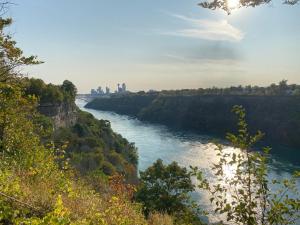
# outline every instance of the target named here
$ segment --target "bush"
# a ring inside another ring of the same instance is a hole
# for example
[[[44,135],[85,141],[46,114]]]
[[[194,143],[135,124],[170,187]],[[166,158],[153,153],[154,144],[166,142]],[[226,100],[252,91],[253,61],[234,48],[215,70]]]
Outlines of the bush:
[[[170,215],[164,214],[166,215],[162,214],[154,213],[152,215],[152,212],[149,216],[149,217],[148,221],[149,225],[174,225],[172,217],[168,216]]]
[[[110,153],[108,155],[108,159],[111,164],[117,167],[119,167],[120,170],[123,164],[123,160],[122,156],[114,151],[110,151]]]
[[[103,172],[107,175],[114,175],[116,171],[114,167],[110,162],[104,161],[102,167]]]
[[[261,224],[265,225],[278,224],[296,224],[300,217],[300,205],[299,192],[296,184],[300,177],[300,173],[296,172],[294,176],[290,179],[284,179],[283,181],[273,180],[272,183],[278,185],[278,190],[272,191],[268,177],[268,161],[270,148],[263,148],[262,151],[252,151],[252,147],[264,136],[259,130],[254,136],[249,135],[245,109],[241,106],[234,106],[233,111],[236,115],[238,119],[238,133],[234,134],[228,133],[227,138],[235,148],[239,148],[241,152],[237,153],[234,151],[229,152],[224,150],[222,145],[217,145],[216,151],[218,162],[212,166],[213,174],[219,183],[211,184],[209,178],[205,178],[202,172],[194,168],[195,174],[200,182],[199,188],[207,191],[211,196],[210,200],[215,208],[215,212],[225,215],[228,222],[236,224],[241,224],[256,225]],[[227,168],[231,169],[230,176],[226,175]]]
[[[189,194],[196,189],[195,188],[191,179],[191,173],[187,171],[187,169],[181,167],[175,162],[165,166],[161,160],[157,160],[154,164],[145,171],[140,173],[140,186],[136,194],[136,200],[144,205],[144,212],[147,217],[152,213],[157,212],[162,213],[166,213],[173,216],[176,224],[183,224],[187,223],[194,224],[202,224],[199,218],[198,219],[197,209],[191,200]]]

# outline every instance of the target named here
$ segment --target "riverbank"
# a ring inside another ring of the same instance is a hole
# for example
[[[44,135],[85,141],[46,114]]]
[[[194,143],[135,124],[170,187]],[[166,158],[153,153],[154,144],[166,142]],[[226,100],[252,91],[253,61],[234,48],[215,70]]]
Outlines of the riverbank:
[[[247,110],[247,119],[250,131],[255,132],[260,129],[265,135],[264,140],[267,145],[281,145],[296,149],[300,147],[300,139],[298,138],[300,134],[300,102],[298,96],[219,96],[215,95],[207,96],[167,96],[156,94],[134,94],[130,95],[114,97],[109,99],[97,98],[87,104],[86,108],[108,111],[112,111],[117,113],[137,117],[139,120],[154,123],[162,124],[175,129],[191,131],[197,133],[215,135],[221,138],[225,136],[227,132],[236,132],[236,119],[231,110],[234,105],[241,105]]]

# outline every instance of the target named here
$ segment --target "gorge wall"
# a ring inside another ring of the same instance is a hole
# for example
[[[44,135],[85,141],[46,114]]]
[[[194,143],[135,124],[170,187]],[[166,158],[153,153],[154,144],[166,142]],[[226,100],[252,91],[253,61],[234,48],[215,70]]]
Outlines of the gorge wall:
[[[52,119],[55,130],[56,129],[64,127],[69,127],[74,126],[77,120],[77,114],[78,110],[76,105],[72,102],[64,102],[59,104],[57,103],[41,103],[38,107],[38,111],[42,114]]]
[[[131,95],[106,99],[98,98],[87,104],[86,107],[101,110],[113,111],[120,114],[125,114],[135,116],[140,120],[163,124],[173,128],[191,130],[201,133],[218,135],[222,137],[228,132],[236,132],[236,119],[231,110],[234,105],[241,105],[247,110],[247,120],[249,124],[250,131],[260,130],[266,134],[264,140],[272,144],[276,143],[292,147],[300,147],[300,98],[296,96],[259,96],[207,95],[185,96],[181,95],[177,96],[151,95]]]

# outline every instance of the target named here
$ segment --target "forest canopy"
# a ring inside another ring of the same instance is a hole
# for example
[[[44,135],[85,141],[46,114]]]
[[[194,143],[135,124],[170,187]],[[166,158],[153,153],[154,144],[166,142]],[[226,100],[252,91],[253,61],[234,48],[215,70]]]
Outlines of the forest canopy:
[[[41,104],[46,103],[55,103],[59,104],[63,102],[74,102],[77,93],[77,89],[73,83],[71,81],[65,80],[62,85],[46,84],[45,84],[43,80],[39,79],[31,78],[25,78],[23,80],[25,87],[25,94],[28,95],[33,95],[38,98]]]

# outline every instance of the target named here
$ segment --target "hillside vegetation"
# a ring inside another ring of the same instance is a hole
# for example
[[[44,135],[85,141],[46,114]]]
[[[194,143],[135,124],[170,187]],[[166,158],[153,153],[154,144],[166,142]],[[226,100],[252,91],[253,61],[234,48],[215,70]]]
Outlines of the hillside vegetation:
[[[117,172],[126,176],[127,180],[134,183],[137,183],[137,166],[138,160],[137,151],[133,143],[130,143],[120,135],[115,133],[111,128],[109,121],[99,120],[95,119],[91,114],[79,110],[75,105],[76,87],[69,81],[64,81],[62,85],[45,84],[42,80],[33,78],[24,80],[25,86],[25,93],[29,95],[33,95],[39,99],[39,105],[38,110],[45,115],[51,114],[47,110],[51,111],[51,108],[59,107],[64,104],[63,110],[68,110],[74,107],[76,108],[76,114],[74,112],[75,122],[68,126],[53,127],[56,126],[52,123],[54,132],[50,132],[48,139],[53,140],[56,146],[60,147],[65,146],[64,150],[72,165],[82,174],[86,176],[91,176],[96,184],[95,179],[115,174]],[[50,118],[45,117],[44,122],[44,127],[49,129],[49,122],[45,123]],[[53,99],[46,98],[43,96],[53,96]],[[42,108],[41,105],[48,105],[46,109]],[[68,107],[69,104],[73,107]],[[52,93],[56,93],[54,96]],[[60,96],[58,99],[56,96]]]
[[[58,149],[52,142],[42,143],[39,135],[40,127],[35,125],[33,121],[37,113],[34,107],[34,98],[27,99],[21,95],[20,89],[12,85],[7,85],[1,84],[1,112],[0,116],[1,138],[0,195],[0,220],[2,224],[116,224],[147,224],[143,216],[139,211],[139,206],[131,203],[127,197],[115,196],[112,191],[105,193],[95,192],[90,184],[87,183],[84,178],[75,177],[76,172],[68,165],[68,161],[62,149]]]

